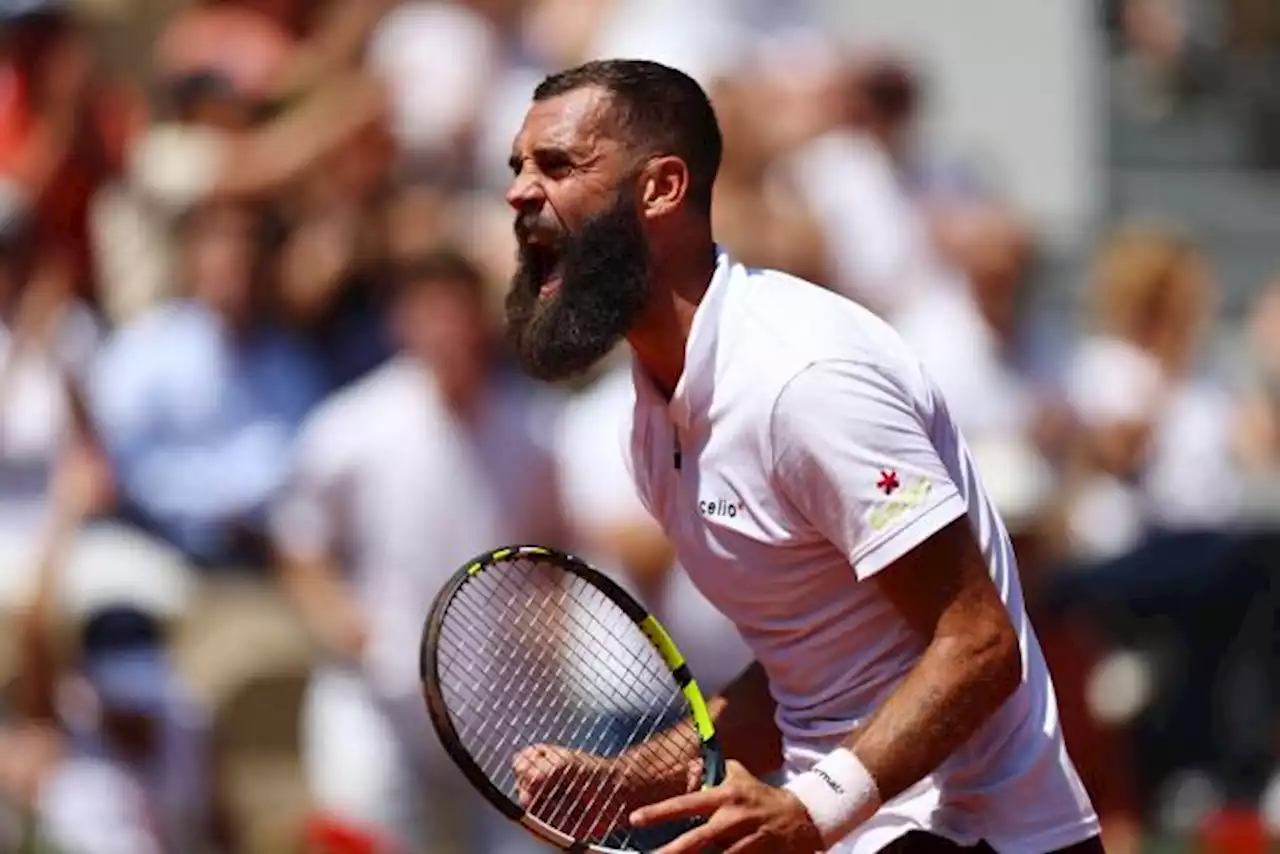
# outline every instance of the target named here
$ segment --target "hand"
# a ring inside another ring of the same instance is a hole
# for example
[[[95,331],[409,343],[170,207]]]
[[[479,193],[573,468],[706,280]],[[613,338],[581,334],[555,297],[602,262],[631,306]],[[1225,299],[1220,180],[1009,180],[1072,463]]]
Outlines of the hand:
[[[765,784],[754,777],[739,762],[729,761],[725,782],[717,787],[680,796],[634,811],[630,822],[639,828],[699,816],[707,821],[661,848],[656,854],[701,854],[709,848],[729,854],[812,854],[825,850],[820,835],[801,801],[788,791]]]
[[[626,788],[622,764],[614,759],[554,745],[538,744],[519,751],[512,760],[520,804],[533,815],[546,819],[552,815],[585,822],[573,835],[582,838],[602,838],[625,822],[627,812],[635,803],[625,794],[620,799],[616,794]]]

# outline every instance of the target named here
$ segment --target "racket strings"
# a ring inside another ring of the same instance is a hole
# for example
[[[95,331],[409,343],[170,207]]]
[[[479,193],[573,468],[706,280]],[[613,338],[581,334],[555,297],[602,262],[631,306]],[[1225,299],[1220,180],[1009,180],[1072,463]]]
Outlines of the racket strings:
[[[598,744],[598,738],[590,737],[596,726],[607,723],[598,719],[594,727],[590,722],[578,720],[579,716],[586,717],[580,710],[578,715],[570,715],[563,726],[549,741],[562,744],[585,744],[589,747]],[[576,809],[581,819],[590,813],[607,811],[615,799],[616,792],[604,793],[605,779],[595,780],[587,780],[588,785],[595,782],[594,791],[589,791],[584,796],[585,802],[578,804],[581,809]],[[560,814],[575,804],[567,798],[562,800],[557,796],[564,793],[552,791],[549,800],[553,803],[560,802],[561,811],[542,818],[554,826],[558,826],[564,816]],[[529,650],[527,633],[523,633],[517,640],[517,648],[523,652]],[[502,754],[501,744],[489,753]],[[599,634],[588,630],[588,634],[592,635],[594,640],[600,640]],[[585,739],[582,729],[585,722],[589,727]],[[527,706],[532,695],[526,693],[524,705]],[[575,732],[569,733],[564,730],[573,726],[576,722]],[[576,655],[579,665],[585,660],[582,655]],[[523,661],[518,660],[517,665],[527,662],[527,656],[522,656]],[[509,767],[503,777],[508,778],[511,776]],[[570,829],[571,835],[580,828],[576,826]],[[544,684],[540,679],[527,680]],[[503,779],[503,783],[510,784],[510,779]],[[589,788],[579,781],[580,788]],[[602,797],[606,800],[603,805],[599,803]],[[650,730],[657,728],[651,724]],[[570,647],[571,652],[578,652]]]
[[[568,733],[564,730],[575,722],[571,715],[565,722],[565,726],[550,739],[550,743],[565,744],[593,744],[593,739],[584,738],[582,731]],[[627,743],[636,743],[647,738],[660,727],[665,715],[649,715],[647,730],[641,735],[637,732],[632,733]],[[612,616],[621,617],[624,622],[622,626],[629,627],[634,631],[632,622],[594,588],[573,577],[587,594],[593,594],[607,604],[615,612]],[[589,665],[589,653],[585,656],[571,644],[566,649],[577,666]],[[606,640],[579,620],[571,618],[578,629],[584,629],[594,642],[602,642]],[[672,707],[683,704],[683,695],[672,693],[667,702],[663,712],[671,713]],[[523,653],[529,651],[527,632],[516,640],[516,648]],[[669,678],[665,670],[651,670],[648,675],[658,678]],[[572,609],[557,613],[558,622],[563,623],[565,613],[573,615]],[[607,720],[602,719],[597,715],[594,722],[597,725],[607,724]],[[644,717],[637,720],[637,728],[646,722]],[[497,745],[492,752],[501,754],[501,745]],[[526,706],[534,695],[525,694]],[[655,696],[647,699],[655,703],[660,699]],[[565,591],[559,591],[562,606]],[[631,675],[635,675],[634,668],[627,668]],[[592,602],[592,612],[595,612],[596,602]],[[585,718],[590,712],[582,712]],[[509,784],[514,780],[503,780]],[[561,801],[562,805],[567,806],[567,802]],[[551,816],[554,821],[559,816]],[[552,792],[553,796],[561,793]],[[505,676],[501,681],[506,682]]]
[[[463,745],[492,783],[518,804],[513,758],[519,750],[537,744],[557,745],[611,758],[664,732],[689,716],[688,703],[665,663],[630,617],[602,591],[551,562],[524,561],[496,566],[470,580],[456,595],[441,627],[437,658],[444,701]],[[615,827],[608,841],[619,848],[632,846],[632,830],[623,826],[628,801],[617,774],[609,774],[600,762],[584,779],[562,774],[556,786],[539,799],[550,806],[533,812],[541,821],[577,839],[602,823]],[[696,756],[697,735],[692,725],[682,724],[670,747],[655,741],[653,753],[684,771],[691,756]]]
[[[546,704],[548,689],[563,685],[562,681],[549,679],[545,680],[536,678],[541,675],[549,675],[551,669],[554,665],[550,662],[543,662],[542,668],[533,668],[524,683],[532,683],[544,693],[522,692],[523,705],[527,707],[536,696],[540,704],[544,704],[543,717],[550,715],[554,710],[551,704]],[[533,648],[526,630],[512,645],[522,658],[513,662],[516,669],[528,662],[527,654]],[[574,719],[571,715],[565,721],[562,730],[554,734],[554,743],[586,743],[581,732],[569,734],[563,730],[574,723]],[[503,673],[498,675],[495,684],[506,684],[511,680],[505,671],[513,663],[508,660]],[[575,648],[569,647],[565,651],[572,654],[580,666],[589,664]],[[502,717],[510,718],[512,715],[484,717],[485,726]],[[591,714],[589,710],[581,709],[580,713],[585,717]],[[567,705],[567,701],[561,696],[561,710]],[[614,691],[615,700],[619,697]]]

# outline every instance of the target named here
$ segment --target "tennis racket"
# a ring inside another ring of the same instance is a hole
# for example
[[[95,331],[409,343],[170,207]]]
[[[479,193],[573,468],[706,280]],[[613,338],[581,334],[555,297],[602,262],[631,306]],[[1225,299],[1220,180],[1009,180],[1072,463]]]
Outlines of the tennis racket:
[[[635,829],[627,818],[636,807],[723,782],[725,767],[707,705],[679,650],[656,619],[616,583],[575,556],[528,544],[489,551],[459,569],[435,599],[425,627],[420,662],[426,704],[443,747],[476,789],[505,816],[546,842],[565,851],[616,854],[654,850],[695,826],[688,821]]]

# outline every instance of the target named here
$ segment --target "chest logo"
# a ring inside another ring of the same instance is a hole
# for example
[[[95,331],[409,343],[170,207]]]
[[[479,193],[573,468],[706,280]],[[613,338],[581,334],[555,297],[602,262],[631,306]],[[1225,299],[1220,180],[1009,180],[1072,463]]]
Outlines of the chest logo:
[[[868,524],[873,531],[880,531],[909,511],[923,504],[932,490],[932,483],[926,478],[920,477],[901,487],[896,498],[872,508],[868,518]],[[896,489],[889,490],[881,489],[887,493],[898,490],[896,475],[892,478]]]
[[[745,502],[737,500],[720,499],[699,500],[697,506],[700,514],[709,517],[717,517],[734,518],[745,511]]]

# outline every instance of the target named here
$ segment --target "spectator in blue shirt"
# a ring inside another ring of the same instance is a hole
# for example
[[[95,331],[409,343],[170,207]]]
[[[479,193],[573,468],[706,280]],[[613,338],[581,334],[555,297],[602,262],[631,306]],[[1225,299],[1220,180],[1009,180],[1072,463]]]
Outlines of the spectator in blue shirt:
[[[120,329],[107,343],[89,379],[90,409],[114,477],[118,515],[173,545],[197,565],[262,565],[262,512],[285,476],[293,437],[302,418],[324,393],[323,375],[301,344],[272,320],[269,274],[271,267],[263,219],[247,206],[214,203],[191,211],[180,223],[181,265],[186,297],[150,312]]]

